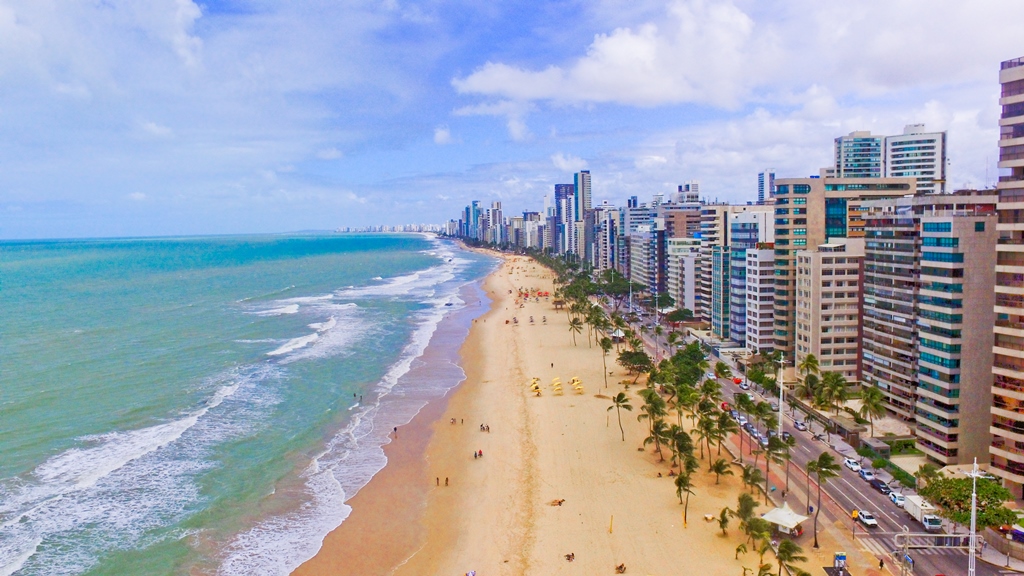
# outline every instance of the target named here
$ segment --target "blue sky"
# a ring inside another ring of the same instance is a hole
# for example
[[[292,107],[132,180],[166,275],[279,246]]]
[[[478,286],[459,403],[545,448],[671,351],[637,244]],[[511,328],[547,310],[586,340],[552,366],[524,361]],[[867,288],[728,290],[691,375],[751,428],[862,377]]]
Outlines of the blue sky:
[[[539,208],[543,195],[580,168],[591,169],[596,201],[667,193],[686,180],[699,179],[707,196],[742,202],[753,197],[758,170],[772,166],[781,177],[807,175],[830,162],[832,138],[856,129],[898,134],[908,122],[949,131],[952,186],[983,186],[996,180],[998,61],[1024,55],[1024,3],[1014,0],[860,0],[721,0],[594,0],[583,2],[357,0],[353,1],[0,0],[0,238],[23,238],[269,232],[448,220],[470,199],[503,200],[507,212]]]

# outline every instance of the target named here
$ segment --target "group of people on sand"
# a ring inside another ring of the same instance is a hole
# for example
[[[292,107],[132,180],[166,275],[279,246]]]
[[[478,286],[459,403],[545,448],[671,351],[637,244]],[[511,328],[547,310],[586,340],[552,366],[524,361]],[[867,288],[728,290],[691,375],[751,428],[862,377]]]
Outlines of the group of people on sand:
[[[480,424],[480,431],[485,432],[490,432],[490,429],[488,424]]]
[[[474,452],[474,459],[482,458],[483,456],[483,452],[482,450],[478,450]]]

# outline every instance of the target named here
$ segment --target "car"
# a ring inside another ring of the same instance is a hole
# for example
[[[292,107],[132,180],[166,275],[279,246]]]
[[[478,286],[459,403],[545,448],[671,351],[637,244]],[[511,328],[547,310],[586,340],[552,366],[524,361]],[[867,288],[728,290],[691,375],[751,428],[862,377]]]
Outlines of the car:
[[[757,432],[756,431],[755,428],[753,424],[749,422],[744,422],[742,425],[743,429],[747,431],[749,433],[753,435]]]
[[[797,421],[795,422],[794,423],[794,428],[799,431],[805,431],[807,430],[807,426],[805,422],[803,421]]]
[[[734,409],[730,411],[730,415],[734,420],[739,421],[740,415],[738,411]]]
[[[769,437],[763,434],[761,434],[759,438],[759,443],[763,446],[768,446],[769,442]]]
[[[905,503],[905,499],[903,495],[895,492],[889,492],[889,498],[897,507],[903,508]]]
[[[741,414],[736,418],[738,423],[742,426],[744,426],[748,423],[748,419],[743,415]]]
[[[779,409],[778,403],[772,402],[770,404],[771,409],[773,412],[777,412]]]
[[[861,468],[859,471],[859,476],[864,480],[869,482],[874,481],[875,477],[872,470],[865,468]]]
[[[743,381],[743,379],[736,377],[737,378],[733,378],[733,383],[736,384],[741,384]]]
[[[745,382],[741,384],[740,383],[739,388],[742,390],[749,390],[750,388],[750,384]]]
[[[884,495],[888,495],[891,493],[891,489],[885,482],[880,479],[876,477],[876,478],[870,481],[870,485]]]
[[[787,442],[792,438],[793,438],[792,434],[787,431],[783,431],[782,434],[782,439]]]
[[[859,510],[858,513],[857,520],[861,523],[867,527],[872,528],[878,526],[878,522],[870,512],[863,510]]]
[[[715,379],[715,375],[713,372],[709,372],[707,373],[706,374],[706,378],[709,379]]]
[[[855,472],[859,472],[861,468],[858,461],[850,458],[844,458],[844,466],[851,470]]]
[[[721,409],[724,411],[729,411],[731,407],[732,406],[728,403],[730,402],[724,402],[724,400],[721,404]]]

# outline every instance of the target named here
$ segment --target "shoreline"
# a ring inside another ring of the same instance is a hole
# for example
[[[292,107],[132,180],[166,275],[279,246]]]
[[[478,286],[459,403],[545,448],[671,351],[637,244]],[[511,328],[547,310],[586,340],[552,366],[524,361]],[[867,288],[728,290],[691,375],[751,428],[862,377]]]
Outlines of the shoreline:
[[[441,396],[427,401],[408,423],[398,428],[398,438],[393,432],[389,433],[390,442],[382,446],[387,463],[344,504],[350,508],[350,513],[342,523],[326,535],[317,553],[291,572],[298,576],[326,574],[337,575],[389,574],[415,552],[416,547],[423,539],[425,530],[420,521],[425,508],[428,491],[426,454],[434,432],[434,428],[448,409],[451,401],[466,384],[468,377],[463,376],[462,380]],[[467,313],[468,330],[455,350],[440,349],[431,342],[422,357],[452,355],[465,374],[466,345],[472,341],[473,329],[477,321],[493,313],[496,304],[492,298],[487,310],[473,318],[470,311],[474,305],[483,305],[487,299],[486,281],[501,269],[499,264],[498,268],[482,278],[467,285],[463,290],[475,290],[475,302],[470,299],[460,311]],[[434,358],[434,362],[444,362],[445,358]],[[492,257],[496,254],[485,252]]]

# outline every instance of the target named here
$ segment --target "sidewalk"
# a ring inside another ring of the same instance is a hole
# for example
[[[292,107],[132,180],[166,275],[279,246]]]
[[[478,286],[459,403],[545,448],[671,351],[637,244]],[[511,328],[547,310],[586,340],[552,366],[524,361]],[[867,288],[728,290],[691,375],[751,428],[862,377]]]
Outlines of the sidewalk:
[[[992,546],[984,546],[981,554],[976,557],[981,560],[991,565],[1015,571],[1024,573],[1024,561],[1014,558],[1008,558],[1006,554],[1001,553]]]

